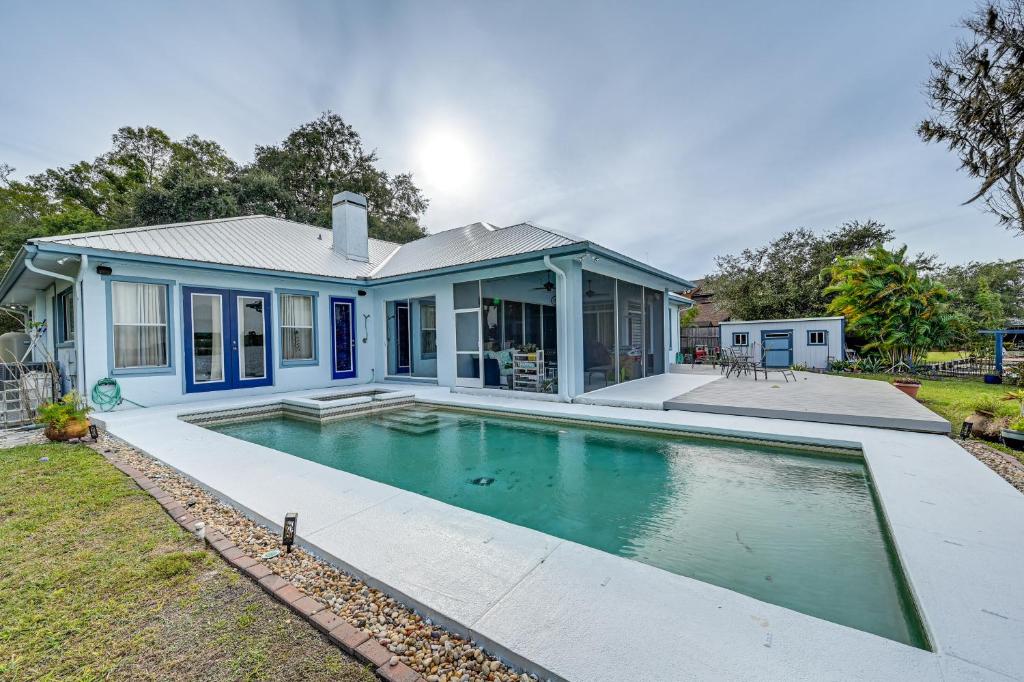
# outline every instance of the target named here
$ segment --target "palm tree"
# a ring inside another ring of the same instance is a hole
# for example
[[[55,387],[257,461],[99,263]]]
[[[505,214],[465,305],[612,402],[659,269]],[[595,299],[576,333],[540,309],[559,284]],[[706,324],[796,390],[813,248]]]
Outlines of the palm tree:
[[[879,352],[894,369],[902,363],[912,368],[929,349],[942,346],[951,340],[955,327],[956,315],[947,308],[951,295],[941,284],[919,274],[916,268],[906,260],[906,245],[894,252],[877,245],[863,255],[839,258],[825,271],[831,280],[824,293],[834,295],[828,306],[828,312],[845,316],[849,331],[867,340],[863,350]]]

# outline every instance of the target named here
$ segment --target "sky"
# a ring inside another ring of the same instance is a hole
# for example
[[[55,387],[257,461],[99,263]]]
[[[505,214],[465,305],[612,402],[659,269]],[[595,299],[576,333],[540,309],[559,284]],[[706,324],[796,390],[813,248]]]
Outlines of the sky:
[[[931,57],[949,49],[959,34],[958,20],[975,6],[972,1],[904,0],[897,2],[440,2],[68,2],[8,0],[0,5],[0,161],[16,167],[18,176],[96,156],[109,149],[111,133],[123,125],[155,125],[177,139],[193,133],[220,142],[235,160],[250,161],[256,144],[279,143],[292,129],[330,108],[354,126],[388,172],[410,171],[431,202],[422,222],[433,232],[482,220],[503,226],[525,220],[577,234],[687,278],[712,272],[715,256],[760,245],[796,226],[823,232],[849,220],[877,219],[896,231],[896,242],[954,263],[1024,256],[1024,239],[1005,231],[979,204],[962,206],[976,186],[949,151],[918,140],[915,126],[930,113],[923,91]]]

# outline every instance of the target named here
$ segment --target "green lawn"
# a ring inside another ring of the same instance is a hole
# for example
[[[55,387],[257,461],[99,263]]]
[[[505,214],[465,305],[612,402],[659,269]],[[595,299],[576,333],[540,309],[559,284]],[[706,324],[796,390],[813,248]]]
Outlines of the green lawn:
[[[926,354],[925,362],[930,363],[945,362],[953,360],[965,358],[968,354],[966,352],[956,351],[931,351]]]
[[[930,409],[950,421],[953,431],[957,434],[963,421],[973,413],[973,405],[980,398],[987,395],[1000,400],[1012,387],[987,384],[980,380],[960,379],[947,379],[937,380],[921,379],[921,389],[916,397]],[[1000,413],[1009,416],[1017,414],[1017,404],[1013,402],[1000,402]],[[850,374],[854,377],[887,381],[892,379],[892,375],[876,374]],[[1021,453],[997,443],[988,443],[994,447],[1024,460]]]
[[[0,450],[0,679],[149,680],[184,679],[227,680],[271,679],[369,681],[375,677],[328,643],[325,639],[177,526],[149,494],[143,492],[96,453],[84,446],[44,445]]]

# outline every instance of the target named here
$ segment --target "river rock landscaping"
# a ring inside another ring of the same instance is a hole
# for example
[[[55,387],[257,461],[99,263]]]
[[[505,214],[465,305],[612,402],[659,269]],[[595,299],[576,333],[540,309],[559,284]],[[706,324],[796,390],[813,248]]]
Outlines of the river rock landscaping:
[[[1024,493],[1024,466],[1018,459],[993,448],[978,440],[961,440],[957,442],[974,456],[1002,477],[1019,491]]]
[[[219,531],[252,558],[263,560],[275,574],[288,581],[300,591],[326,605],[331,612],[366,633],[393,654],[397,659],[422,675],[429,682],[531,682],[536,676],[517,673],[470,641],[446,631],[379,591],[299,548],[289,553],[281,552],[281,540],[278,534],[256,523],[232,507],[221,502],[187,478],[159,462],[116,439],[104,435],[92,447],[108,457],[119,459],[143,473],[184,506],[193,517],[204,523],[207,532]]]

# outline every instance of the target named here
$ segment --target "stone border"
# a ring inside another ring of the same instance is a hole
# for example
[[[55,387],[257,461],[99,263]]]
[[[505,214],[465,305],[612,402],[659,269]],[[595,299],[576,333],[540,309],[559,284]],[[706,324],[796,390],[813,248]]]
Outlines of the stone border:
[[[219,531],[213,530],[206,534],[204,542],[228,563],[253,580],[266,592],[291,609],[323,634],[335,645],[361,662],[372,665],[381,679],[390,682],[426,682],[426,679],[362,630],[358,629],[333,613],[321,602],[301,592],[288,581],[274,573],[264,562],[249,556]],[[142,490],[150,494],[173,520],[190,534],[194,534],[196,520],[180,502],[135,468],[94,448],[100,454],[112,465],[134,481]]]

